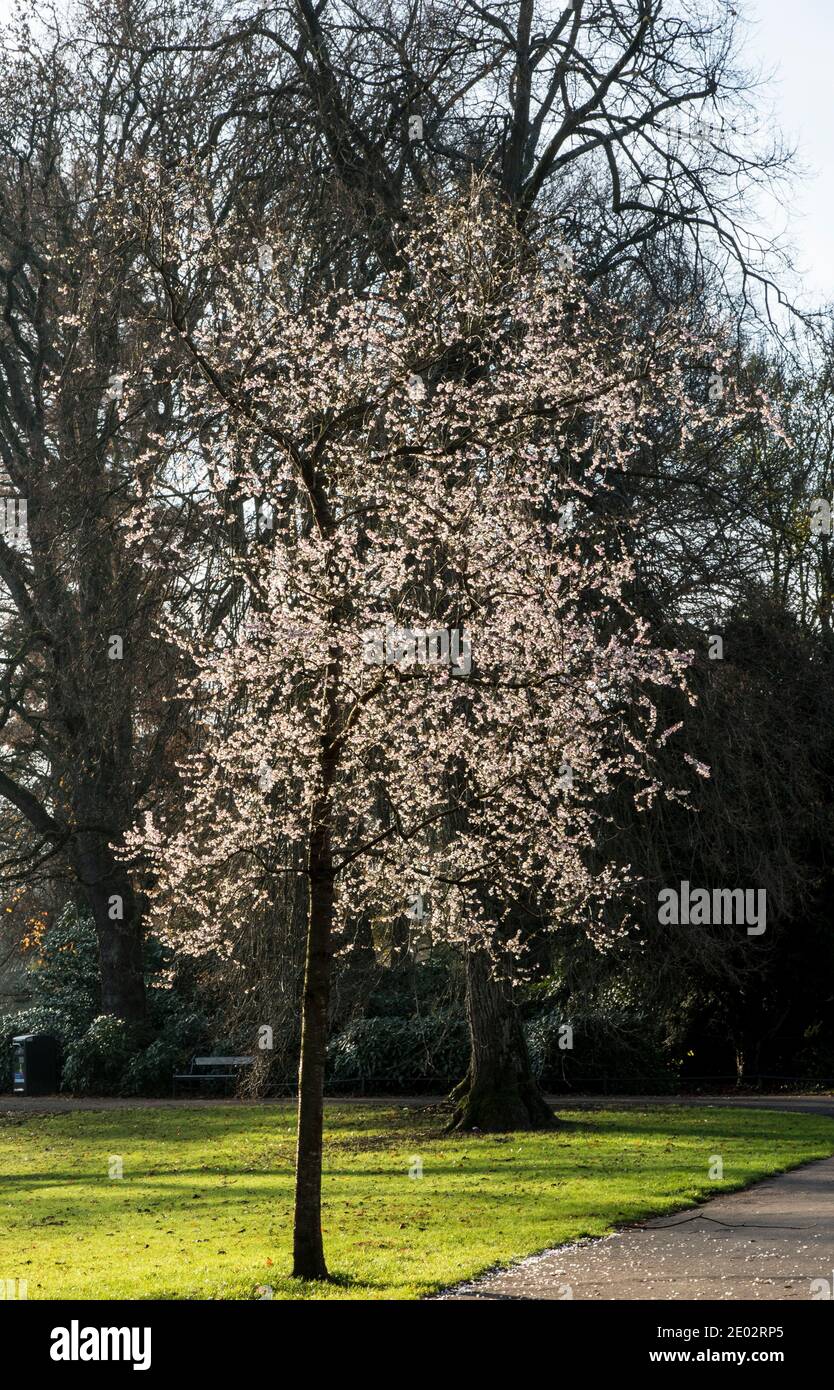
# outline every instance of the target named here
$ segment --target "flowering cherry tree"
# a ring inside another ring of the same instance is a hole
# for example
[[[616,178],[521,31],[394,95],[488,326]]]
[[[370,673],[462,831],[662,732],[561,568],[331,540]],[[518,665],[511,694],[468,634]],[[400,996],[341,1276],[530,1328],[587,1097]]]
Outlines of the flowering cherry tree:
[[[401,234],[398,263],[363,297],[332,291],[312,302],[277,230],[254,242],[237,229],[226,241],[158,205],[142,221],[147,265],[166,283],[173,335],[189,368],[182,385],[209,482],[207,506],[222,515],[230,494],[247,500],[251,542],[234,560],[246,616],[234,642],[214,637],[189,651],[201,737],[179,767],[189,809],[186,824],[149,812],[132,839],[152,868],[153,913],[180,949],[234,951],[235,931],[269,904],[287,873],[306,880],[308,915],[299,1087],[294,1274],[327,1277],[321,1227],[323,1097],[331,962],[361,915],[383,925],[419,915],[424,932],[524,972],[519,907],[545,931],[580,917],[598,939],[606,934],[605,904],[624,890],[628,868],[598,862],[605,799],[626,783],[639,806],[677,791],[659,784],[653,755],[670,734],[658,717],[657,691],[684,683],[685,654],[659,649],[629,602],[628,515],[611,487],[661,414],[696,432],[715,406],[688,399],[699,350],[677,323],[633,343],[618,319],[587,302],[568,265],[535,252],[476,188],[458,201],[432,204]],[[212,263],[216,286],[210,310],[193,322],[181,297],[190,258]]]

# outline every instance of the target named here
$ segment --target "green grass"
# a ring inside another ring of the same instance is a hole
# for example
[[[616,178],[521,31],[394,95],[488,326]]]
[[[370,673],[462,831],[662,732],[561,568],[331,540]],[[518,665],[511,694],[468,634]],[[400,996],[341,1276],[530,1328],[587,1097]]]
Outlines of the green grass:
[[[443,1133],[437,1113],[334,1103],[327,1108],[323,1224],[332,1284],[301,1285],[289,1278],[294,1112],[290,1105],[86,1112],[0,1119],[0,1279],[27,1279],[29,1298],[255,1298],[256,1285],[271,1285],[275,1298],[413,1298],[523,1255],[582,1236],[607,1234],[617,1224],[668,1212],[834,1151],[834,1120],[825,1117],[749,1110],[664,1108],[642,1111],[561,1113],[566,1121],[554,1133],[453,1138]],[[715,1153],[723,1157],[724,1180],[710,1181],[708,1167]],[[123,1159],[123,1180],[108,1178],[110,1155]],[[415,1155],[422,1160],[423,1178],[409,1178]]]

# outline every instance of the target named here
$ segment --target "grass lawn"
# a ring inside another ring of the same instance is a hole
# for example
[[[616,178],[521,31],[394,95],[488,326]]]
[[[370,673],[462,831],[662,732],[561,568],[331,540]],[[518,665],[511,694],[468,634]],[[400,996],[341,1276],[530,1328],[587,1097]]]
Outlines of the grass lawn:
[[[834,1152],[834,1120],[819,1116],[746,1110],[666,1108],[642,1111],[560,1112],[566,1122],[551,1134],[451,1138],[442,1132],[437,1113],[334,1103],[328,1106],[324,1190],[325,1247],[334,1283],[300,1285],[290,1278],[294,1106],[112,1111],[0,1119],[0,1279],[27,1279],[29,1298],[252,1299],[257,1285],[270,1285],[276,1298],[414,1298],[514,1258],[585,1235],[603,1235],[619,1223],[669,1211]],[[723,1156],[724,1181],[709,1180],[711,1155]],[[123,1179],[110,1178],[111,1155],[122,1158]]]

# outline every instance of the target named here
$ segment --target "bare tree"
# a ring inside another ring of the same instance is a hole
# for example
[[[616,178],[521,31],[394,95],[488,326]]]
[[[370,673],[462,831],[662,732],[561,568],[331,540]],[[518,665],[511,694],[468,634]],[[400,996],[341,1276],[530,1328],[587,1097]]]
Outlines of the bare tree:
[[[188,552],[189,504],[168,468],[171,447],[181,428],[172,373],[157,353],[158,373],[148,370],[143,326],[161,307],[136,301],[135,246],[112,236],[105,211],[119,183],[127,151],[151,146],[158,126],[133,87],[121,85],[94,28],[64,36],[58,24],[8,30],[0,57],[5,95],[0,131],[0,458],[4,476],[1,544],[0,793],[26,830],[26,854],[6,861],[7,878],[27,877],[49,860],[66,864],[86,895],[99,933],[102,1010],[136,1022],[143,1018],[142,903],[117,851],[138,805],[167,774],[169,745],[183,714],[173,697],[178,665],[152,622],[163,605],[190,604],[195,610],[212,587],[213,569],[205,548],[198,564]],[[157,557],[156,566],[143,565],[132,527],[133,508],[151,495],[158,502],[155,525],[141,547]]]

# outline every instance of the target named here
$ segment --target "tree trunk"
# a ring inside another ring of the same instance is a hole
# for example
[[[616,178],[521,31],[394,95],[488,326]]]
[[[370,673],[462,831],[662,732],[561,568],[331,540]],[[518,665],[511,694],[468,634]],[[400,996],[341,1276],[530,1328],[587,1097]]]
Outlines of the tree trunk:
[[[470,1066],[467,1076],[451,1095],[456,1107],[451,1123],[451,1128],[494,1132],[548,1128],[557,1124],[556,1118],[546,1103],[532,1072],[525,1038],[508,986],[492,977],[489,959],[482,951],[466,956],[466,1004],[471,1046]]]
[[[339,671],[335,661],[329,670],[323,700],[326,717],[321,760],[321,789],[312,806],[307,860],[308,918],[299,1072],[293,1267],[294,1277],[319,1280],[328,1279],[321,1226],[321,1192],[324,1091],[332,954],[332,936],[334,916],[334,872],[332,846],[332,794],[337,762],[334,739],[336,723],[335,690]]]
[[[135,921],[123,923],[108,921],[107,929],[98,933],[101,982],[101,1005],[102,1013],[115,1015],[129,1023],[142,1024],[145,1020],[145,994],[142,934],[140,924]]]
[[[141,910],[128,875],[109,850],[98,846],[93,849],[83,848],[78,851],[76,868],[93,915],[98,939],[101,989],[101,1011],[140,1025],[145,1020],[145,995],[142,920]]]
[[[323,876],[311,876],[299,1075],[298,1116],[295,1199],[293,1275],[301,1278],[323,1280],[329,1278],[324,1255],[321,1223],[321,1175],[322,1167],[324,1088],[332,948],[331,939],[333,912],[333,872]]]

